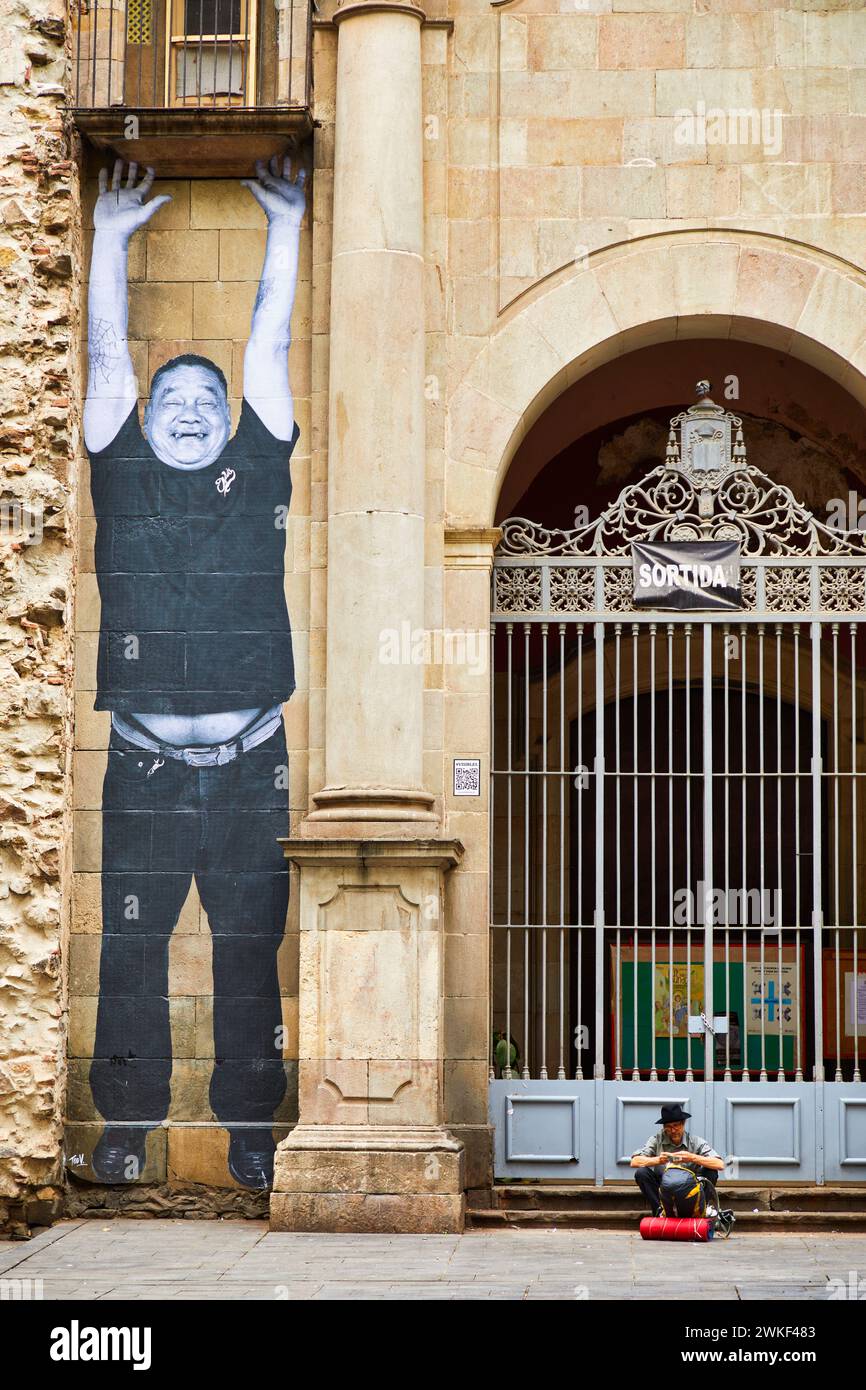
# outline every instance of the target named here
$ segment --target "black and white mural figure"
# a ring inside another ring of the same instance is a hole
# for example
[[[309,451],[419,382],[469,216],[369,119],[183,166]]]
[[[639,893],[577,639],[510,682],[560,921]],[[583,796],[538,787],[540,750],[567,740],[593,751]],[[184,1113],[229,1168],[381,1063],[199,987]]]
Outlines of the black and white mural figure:
[[[107,1124],[90,1160],[94,1175],[107,1182],[133,1179],[144,1166],[146,1134],[168,1116],[172,1060],[168,989],[169,942],[194,877],[212,936],[214,1063],[209,1092],[213,1113],[229,1133],[229,1169],[242,1185],[263,1189],[273,1182],[273,1116],[285,1093],[276,955],[286,926],[288,869],[276,837],[288,834],[287,754],[281,707],[295,689],[291,637],[284,587],[285,521],[290,499],[289,462],[297,437],[287,359],[298,262],[299,229],[305,205],[304,172],[273,161],[244,183],[269,219],[265,257],[244,360],[242,409],[233,437],[225,376],[213,362],[197,355],[178,356],[155,372],[141,429],[136,382],[127,343],[127,251],[129,240],[168,198],[151,197],[152,169],[139,182],[135,165],[100,175],[89,291],[89,377],[84,423],[96,520],[96,569],[102,608],[95,708],[111,710],[111,732],[102,803],[102,936],[96,1036],[90,1079],[95,1105]]]

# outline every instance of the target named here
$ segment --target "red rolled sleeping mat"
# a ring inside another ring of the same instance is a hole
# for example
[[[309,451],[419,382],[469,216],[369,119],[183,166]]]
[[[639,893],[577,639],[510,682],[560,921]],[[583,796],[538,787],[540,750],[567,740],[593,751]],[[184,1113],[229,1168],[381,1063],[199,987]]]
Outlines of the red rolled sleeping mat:
[[[640,1236],[646,1240],[668,1240],[698,1242],[706,1242],[712,1240],[714,1235],[714,1222],[712,1218],[659,1216],[643,1218],[640,1223]]]

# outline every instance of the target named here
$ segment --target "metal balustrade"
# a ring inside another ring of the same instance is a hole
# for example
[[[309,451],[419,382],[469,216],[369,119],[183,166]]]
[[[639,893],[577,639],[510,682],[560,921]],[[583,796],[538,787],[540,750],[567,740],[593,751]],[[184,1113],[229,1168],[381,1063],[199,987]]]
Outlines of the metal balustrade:
[[[310,105],[312,0],[281,0],[277,6],[258,0],[80,0],[73,12],[71,59],[71,107],[80,111],[113,108],[203,111]]]

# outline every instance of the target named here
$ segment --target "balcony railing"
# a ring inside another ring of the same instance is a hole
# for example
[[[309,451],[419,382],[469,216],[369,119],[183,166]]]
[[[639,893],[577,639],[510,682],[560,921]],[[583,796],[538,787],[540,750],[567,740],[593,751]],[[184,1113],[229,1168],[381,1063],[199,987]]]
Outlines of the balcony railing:
[[[312,0],[246,0],[79,0],[73,15],[71,105],[76,112],[104,110],[209,112],[283,107],[308,108],[310,95]]]

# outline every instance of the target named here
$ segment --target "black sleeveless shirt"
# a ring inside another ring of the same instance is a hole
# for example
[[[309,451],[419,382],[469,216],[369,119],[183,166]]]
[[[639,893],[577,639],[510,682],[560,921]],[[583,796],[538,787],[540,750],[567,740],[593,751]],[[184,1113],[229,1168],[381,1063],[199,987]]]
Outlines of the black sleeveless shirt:
[[[196,471],[177,470],[160,461],[145,438],[134,406],[114,440],[103,450],[90,453],[92,495],[96,519],[96,572],[102,607],[95,707],[125,713],[202,714],[275,704],[289,699],[295,684],[289,619],[284,589],[285,539],[291,488],[289,461],[299,434],[297,422],[290,441],[276,439],[244,399],[237,431],[214,463]]]

